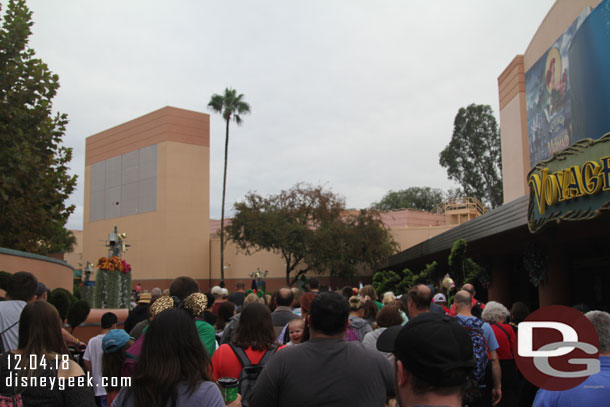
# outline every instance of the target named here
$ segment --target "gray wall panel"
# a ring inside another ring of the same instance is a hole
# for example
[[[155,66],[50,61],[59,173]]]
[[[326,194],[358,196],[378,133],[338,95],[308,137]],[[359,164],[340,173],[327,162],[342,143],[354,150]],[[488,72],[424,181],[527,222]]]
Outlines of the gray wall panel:
[[[121,156],[117,156],[106,160],[106,189],[112,187],[121,186]]]
[[[105,190],[103,189],[98,191],[92,191],[90,195],[90,220],[91,222],[105,219]]]
[[[93,164],[91,168],[90,184],[90,210],[89,221],[94,221],[138,214],[157,210],[157,146],[153,145]]]
[[[157,145],[146,147],[140,150],[140,180],[145,179],[152,178],[157,176]]]
[[[138,213],[139,182],[132,182],[132,183],[121,186],[121,216],[126,216],[133,215]]]
[[[105,195],[105,219],[115,218],[120,216],[121,186],[116,187],[108,188]]]
[[[157,177],[140,181],[139,208],[140,213],[154,211],[157,209]]]
[[[103,191],[105,188],[106,166],[106,161],[102,161],[92,165],[91,169],[90,178],[90,191]]]

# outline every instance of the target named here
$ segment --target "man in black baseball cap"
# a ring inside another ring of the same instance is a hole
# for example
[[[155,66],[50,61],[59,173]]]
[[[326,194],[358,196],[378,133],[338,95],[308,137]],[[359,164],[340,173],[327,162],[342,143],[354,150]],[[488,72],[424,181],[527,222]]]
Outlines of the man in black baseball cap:
[[[396,393],[401,407],[425,405],[461,406],[463,389],[475,366],[472,341],[467,331],[451,317],[436,313],[423,313],[412,319],[403,327],[397,326],[388,328],[380,336],[377,342],[377,349],[383,352],[392,352],[395,356],[395,371]]]

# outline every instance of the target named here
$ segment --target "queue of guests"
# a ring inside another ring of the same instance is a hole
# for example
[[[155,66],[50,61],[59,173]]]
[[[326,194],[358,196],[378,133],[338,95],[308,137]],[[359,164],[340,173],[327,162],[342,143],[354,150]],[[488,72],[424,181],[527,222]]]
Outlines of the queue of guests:
[[[372,285],[356,290],[348,286],[337,292],[320,292],[315,279],[312,290],[305,293],[286,287],[269,296],[240,289],[233,295],[217,286],[204,295],[196,281],[186,276],[173,281],[166,295],[149,296],[141,291],[138,304],[130,315],[130,331],[119,329],[116,314],[106,312],[101,319],[102,332],[90,340],[84,352],[84,369],[69,357],[61,320],[53,305],[36,300],[37,279],[28,272],[13,273],[7,292],[8,301],[0,302],[0,335],[5,351],[0,358],[0,378],[13,377],[17,380],[0,383],[0,406],[111,406],[116,407],[189,406],[395,406],[436,405],[459,406],[551,406],[574,405],[575,400],[591,405],[602,405],[610,394],[610,314],[596,310],[586,314],[599,335],[602,372],[587,379],[588,392],[581,387],[562,392],[538,391],[519,374],[514,360],[519,323],[525,319],[529,311],[523,303],[514,303],[510,311],[499,302],[480,303],[473,286],[467,283],[455,294],[451,308],[444,294],[435,294],[433,288],[419,283],[402,296],[387,292],[380,302]],[[84,382],[87,370],[92,376],[92,386]],[[233,378],[232,385],[226,388],[224,378]],[[83,384],[58,386],[60,382]],[[43,365],[40,360],[57,361]]]

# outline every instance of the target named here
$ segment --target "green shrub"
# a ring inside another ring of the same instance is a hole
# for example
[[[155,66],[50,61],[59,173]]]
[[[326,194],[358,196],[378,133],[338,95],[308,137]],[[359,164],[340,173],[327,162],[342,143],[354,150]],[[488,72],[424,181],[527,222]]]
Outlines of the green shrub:
[[[88,316],[90,311],[90,307],[87,301],[81,300],[76,300],[71,306],[67,315],[67,323],[71,326],[73,330],[85,321]]]
[[[57,288],[52,291],[47,300],[51,304],[56,308],[59,314],[62,321],[66,319],[69,310],[73,300],[72,301],[73,295],[66,290],[61,288]]]
[[[5,271],[0,271],[0,289],[2,289],[6,291],[8,286],[8,280],[10,279],[11,275],[12,274]]]

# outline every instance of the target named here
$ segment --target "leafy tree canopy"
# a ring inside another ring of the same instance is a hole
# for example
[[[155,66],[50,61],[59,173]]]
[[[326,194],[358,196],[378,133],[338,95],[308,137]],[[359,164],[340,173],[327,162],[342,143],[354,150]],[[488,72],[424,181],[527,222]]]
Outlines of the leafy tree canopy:
[[[459,183],[466,196],[477,198],[493,209],[503,203],[503,192],[501,172],[501,155],[500,136],[496,120],[489,105],[481,105],[471,104],[465,108],[461,108],[455,118],[453,135],[449,144],[440,154],[440,163],[447,171],[449,178]]]
[[[444,191],[440,189],[428,187],[411,187],[406,189],[395,191],[390,191],[384,195],[380,202],[372,204],[374,208],[381,211],[403,209],[411,209],[427,211],[432,211],[438,205],[442,203],[446,198]]]
[[[33,50],[28,47],[28,39],[31,34],[31,12],[26,6],[24,0],[9,0],[0,31],[0,146],[0,222],[0,247],[4,247],[41,254],[71,251],[75,238],[65,226],[69,216],[74,210],[74,205],[66,206],[65,201],[74,190],[77,176],[69,174],[67,166],[71,159],[72,151],[60,144],[68,122],[66,114],[52,114],[52,101],[59,87],[58,76],[51,72],[45,63],[35,57]]]
[[[448,260],[448,264],[452,275],[456,283],[456,287],[460,287],[465,283],[478,283],[487,288],[490,282],[489,276],[486,269],[467,256],[467,242],[463,239],[458,239],[453,245]]]
[[[315,187],[305,184],[298,184],[288,190],[282,191],[278,194],[265,197],[252,193],[247,194],[244,201],[235,204],[235,215],[230,225],[225,228],[225,233],[240,249],[249,254],[256,251],[265,250],[280,254],[286,263],[286,282],[291,285],[302,275],[310,270],[320,273],[328,271],[334,276],[349,277],[362,268],[371,267],[396,252],[397,246],[375,210],[362,210],[352,214],[346,214],[344,200],[335,194],[319,186]]]
[[[435,260],[432,264],[427,264],[425,269],[416,274],[407,268],[399,272],[389,271],[380,271],[374,274],[372,284],[379,296],[386,292],[390,291],[396,294],[406,294],[413,285],[420,284],[427,284],[438,285],[438,281],[440,277],[438,274],[438,266]]]

